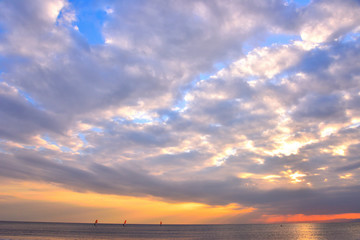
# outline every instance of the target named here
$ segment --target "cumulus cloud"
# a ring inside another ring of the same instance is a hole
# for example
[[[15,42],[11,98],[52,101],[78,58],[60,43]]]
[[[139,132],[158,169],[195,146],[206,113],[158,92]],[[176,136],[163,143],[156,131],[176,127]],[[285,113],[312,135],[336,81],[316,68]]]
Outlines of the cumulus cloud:
[[[107,15],[100,32],[106,41],[102,44],[92,44],[76,25],[80,13],[73,3],[55,0],[46,2],[4,1],[0,3],[0,62],[6,62],[0,71],[0,176],[4,178],[54,183],[75,191],[91,191],[100,193],[135,196],[156,196],[166,201],[185,202],[199,202],[216,205],[237,204],[258,209],[256,214],[331,214],[357,212],[359,161],[360,86],[358,25],[358,1],[314,1],[302,8],[282,1],[146,1],[121,3],[104,1],[89,6]],[[293,39],[272,44],[266,44],[268,36],[298,36]]]
[[[300,33],[303,40],[319,43],[335,40],[342,37],[346,34],[353,31],[359,31],[359,17],[356,13],[360,7],[359,3],[356,1],[342,1],[335,0],[331,1],[316,1],[302,12],[302,16],[304,23],[302,26]]]

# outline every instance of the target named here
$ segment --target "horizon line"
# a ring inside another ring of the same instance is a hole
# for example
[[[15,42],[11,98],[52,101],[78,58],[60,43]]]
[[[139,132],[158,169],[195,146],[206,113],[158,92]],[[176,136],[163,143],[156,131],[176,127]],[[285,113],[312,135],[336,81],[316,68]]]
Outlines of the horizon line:
[[[284,222],[260,223],[194,223],[190,224],[182,223],[162,223],[162,226],[167,225],[221,225],[267,225],[288,224],[297,224],[326,223],[356,223],[360,222],[360,218],[358,219],[336,219],[339,221],[330,221],[332,220],[324,221],[304,221]],[[25,221],[19,220],[0,220],[0,223],[8,222],[21,223],[41,223],[62,224],[86,224],[93,225],[93,223],[91,222],[68,222],[46,221],[31,221],[23,220]],[[158,224],[154,223],[126,223],[126,225],[159,225],[159,222]],[[97,224],[100,225],[123,225],[123,223],[98,222]]]

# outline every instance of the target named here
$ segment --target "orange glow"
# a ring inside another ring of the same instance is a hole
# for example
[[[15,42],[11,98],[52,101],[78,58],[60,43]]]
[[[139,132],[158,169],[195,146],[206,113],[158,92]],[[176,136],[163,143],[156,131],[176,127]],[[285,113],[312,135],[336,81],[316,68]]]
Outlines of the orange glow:
[[[344,220],[359,219],[360,217],[360,213],[344,213],[344,214],[322,215],[306,215],[302,214],[290,215],[263,215],[261,219],[258,219],[258,222],[271,223],[292,222],[326,222],[340,220]]]
[[[190,224],[209,223],[213,224],[220,223],[231,223],[231,219],[254,212],[255,208],[245,208],[235,203],[222,206],[213,206],[200,203],[188,202],[167,202],[163,200],[148,196],[136,197],[123,196],[90,192],[74,192],[55,185],[43,183],[12,181],[14,182],[8,182],[0,187],[0,204],[7,202],[18,202],[28,204],[30,208],[34,202],[42,206],[41,210],[50,213],[51,218],[41,218],[34,215],[28,214],[26,220],[37,221],[87,222],[92,222],[96,219],[103,223],[121,223],[126,219],[131,223],[157,223],[161,220],[167,224]],[[302,214],[290,215],[263,215],[259,218],[255,220],[249,219],[249,222],[258,223],[311,222],[321,222],[340,221],[354,219],[360,219],[360,213],[343,213],[345,214],[321,215],[306,215]],[[75,211],[60,216],[55,214],[53,207],[64,204]],[[3,212],[0,212],[0,219],[7,219]],[[78,211],[78,209],[86,209],[83,211]],[[24,220],[20,218],[18,220]]]
[[[75,210],[81,208],[85,208],[89,210],[81,215],[65,216],[58,217],[54,216],[50,219],[37,219],[34,215],[34,221],[53,221],[76,222],[88,222],[89,220],[98,219],[102,222],[113,223],[123,222],[125,218],[131,223],[158,223],[160,218],[165,223],[169,224],[182,223],[186,224],[207,223],[227,223],[227,220],[236,216],[247,214],[255,210],[254,208],[244,208],[237,204],[229,204],[225,206],[213,206],[200,203],[185,202],[175,203],[171,203],[151,197],[134,197],[106,194],[102,194],[91,192],[75,192],[53,185],[44,183],[24,182],[11,182],[0,187],[0,201],[2,196],[12,196],[12,201],[31,202],[44,203],[61,204],[65,204]],[[52,212],[54,209],[44,209],[44,211]],[[6,216],[2,216],[0,212],[0,219],[6,219]]]

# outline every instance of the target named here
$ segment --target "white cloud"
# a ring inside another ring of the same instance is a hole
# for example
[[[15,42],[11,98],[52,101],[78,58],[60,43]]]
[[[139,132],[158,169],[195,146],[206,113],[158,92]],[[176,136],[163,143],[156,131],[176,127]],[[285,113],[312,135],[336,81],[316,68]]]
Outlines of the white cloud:
[[[278,46],[259,48],[255,49],[249,53],[246,57],[234,62],[230,67],[229,72],[225,71],[221,71],[219,74],[219,77],[238,77],[243,78],[254,77],[265,77],[270,79],[287,69],[293,66],[299,62],[304,52],[295,45],[281,45],[283,46]]]
[[[347,174],[333,174],[334,169],[350,169],[352,176],[344,179],[344,185],[356,178],[358,166],[348,164],[358,156],[357,146],[359,137],[359,54],[358,40],[330,42],[352,31],[360,21],[355,13],[359,6],[353,1],[315,1],[299,11],[290,3],[284,6],[283,1],[169,1],[146,1],[140,6],[135,2],[115,3],[107,8],[108,17],[102,30],[107,43],[91,46],[75,27],[69,27],[78,16],[68,3],[60,1],[50,1],[43,5],[39,2],[18,4],[15,0],[0,3],[1,20],[8,31],[0,32],[0,53],[7,61],[0,81],[0,138],[6,139],[0,143],[1,165],[12,171],[0,170],[1,175],[10,178],[28,179],[36,175],[34,180],[55,182],[71,188],[115,194],[148,195],[181,201],[198,201],[213,204],[225,204],[236,202],[251,205],[253,199],[257,199],[258,206],[267,209],[266,197],[275,202],[287,195],[288,191],[301,198],[303,192],[293,189],[281,191],[276,188],[292,183],[291,188],[312,188],[307,193],[321,200],[320,193],[335,197],[321,186],[339,189],[338,178]],[[302,35],[303,41],[263,46],[271,32]],[[291,206],[301,209],[308,209],[298,202],[289,202],[284,211],[291,212]],[[255,48],[244,55],[242,44],[252,41]],[[214,66],[220,62],[227,66],[217,73]],[[63,24],[56,24],[61,9]],[[30,96],[42,108],[30,103]],[[54,159],[65,160],[60,167]],[[199,79],[204,73],[212,77]],[[24,164],[24,171],[16,170]],[[249,186],[256,190],[249,192]]]
[[[347,33],[352,31],[357,27],[360,20],[360,17],[358,13],[360,9],[358,2],[350,0],[344,1],[333,0],[329,1],[317,1],[311,4],[308,8],[304,10],[303,17],[305,22],[302,27],[301,36],[304,41],[308,41],[316,43],[320,43],[335,40]]]

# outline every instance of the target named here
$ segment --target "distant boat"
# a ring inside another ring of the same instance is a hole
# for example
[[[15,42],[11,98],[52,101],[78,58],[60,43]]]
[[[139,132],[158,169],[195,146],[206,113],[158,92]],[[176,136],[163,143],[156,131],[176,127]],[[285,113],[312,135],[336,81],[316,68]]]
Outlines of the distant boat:
[[[94,226],[97,226],[98,220],[96,219],[95,223],[94,221]]]
[[[125,226],[127,221],[126,219],[123,224],[123,226]]]
[[[160,226],[162,226],[162,221],[160,221]]]

